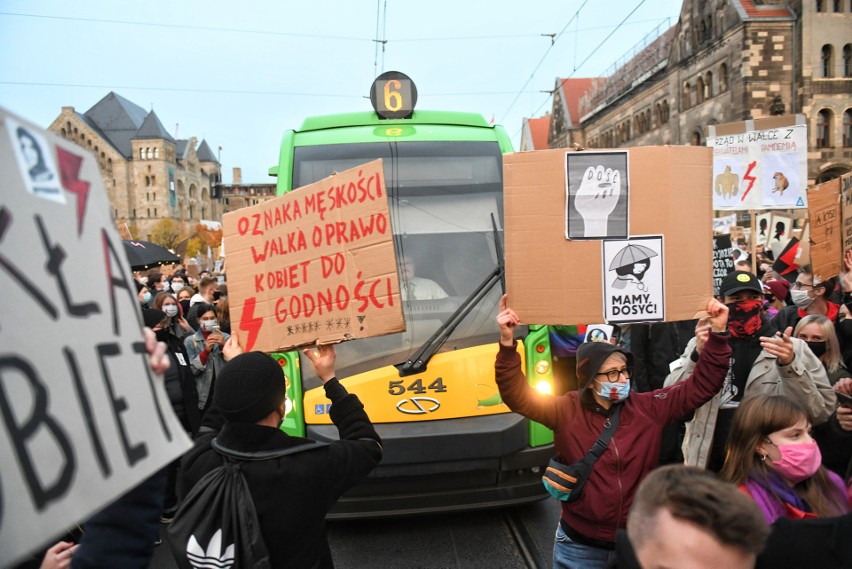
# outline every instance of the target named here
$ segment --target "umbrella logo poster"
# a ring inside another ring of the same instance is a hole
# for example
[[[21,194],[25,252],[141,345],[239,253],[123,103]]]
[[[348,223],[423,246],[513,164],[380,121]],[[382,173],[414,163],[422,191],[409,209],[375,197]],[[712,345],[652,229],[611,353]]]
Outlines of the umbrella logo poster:
[[[603,259],[604,315],[606,321],[615,323],[665,321],[663,235],[652,236],[639,236],[624,240],[603,240]]]

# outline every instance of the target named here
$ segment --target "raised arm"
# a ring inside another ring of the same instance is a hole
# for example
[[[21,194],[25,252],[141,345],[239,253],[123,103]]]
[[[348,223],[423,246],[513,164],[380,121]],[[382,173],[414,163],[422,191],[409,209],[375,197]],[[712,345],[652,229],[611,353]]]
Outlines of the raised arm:
[[[553,429],[557,427],[557,397],[540,393],[530,387],[521,367],[521,359],[518,353],[513,335],[516,327],[520,322],[514,311],[507,306],[507,296],[504,295],[500,303],[500,311],[497,317],[500,333],[499,349],[495,365],[495,379],[502,398],[511,410]]]

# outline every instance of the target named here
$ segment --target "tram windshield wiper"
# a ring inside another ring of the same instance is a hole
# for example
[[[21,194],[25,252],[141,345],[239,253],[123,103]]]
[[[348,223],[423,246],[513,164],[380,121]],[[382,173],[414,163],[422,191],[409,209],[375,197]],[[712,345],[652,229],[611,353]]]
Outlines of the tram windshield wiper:
[[[496,283],[500,282],[505,294],[505,267],[502,248],[495,218],[492,212],[491,217],[497,264],[494,269],[459,306],[455,311],[422,346],[406,362],[396,365],[401,377],[419,373],[425,370],[430,359],[437,352],[467,315],[477,306]]]

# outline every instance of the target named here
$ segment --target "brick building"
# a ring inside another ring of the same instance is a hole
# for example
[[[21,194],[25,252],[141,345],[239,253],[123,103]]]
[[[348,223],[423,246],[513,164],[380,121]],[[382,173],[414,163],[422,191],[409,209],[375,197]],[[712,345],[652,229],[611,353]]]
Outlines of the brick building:
[[[178,141],[168,133],[153,110],[149,112],[115,93],[111,92],[84,113],[79,113],[72,107],[63,107],[60,116],[49,126],[50,130],[92,152],[96,156],[118,228],[127,226],[134,238],[148,240],[153,226],[161,219],[168,217],[178,221],[186,234],[201,220],[221,221],[221,207],[218,201],[218,188],[221,178],[219,162],[205,140],[198,144],[196,137]]]
[[[812,184],[852,171],[852,0],[684,0],[677,25],[657,30],[615,65],[606,78],[557,80],[547,144],[552,148],[579,145],[603,148],[668,144],[704,144],[707,125],[761,118],[772,114],[801,113],[807,116],[809,137],[808,175]],[[571,101],[578,101],[573,111]]]
[[[233,184],[221,184],[222,214],[246,207],[260,204],[276,196],[276,182],[266,183],[243,184],[241,178],[241,169],[235,167],[233,170]]]

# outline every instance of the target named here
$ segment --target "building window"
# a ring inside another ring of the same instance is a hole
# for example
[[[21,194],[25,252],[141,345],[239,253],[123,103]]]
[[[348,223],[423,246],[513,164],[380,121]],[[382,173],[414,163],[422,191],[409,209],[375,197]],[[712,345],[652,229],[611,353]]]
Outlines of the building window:
[[[852,109],[848,109],[844,112],[843,123],[843,147],[852,147]]]
[[[155,176],[151,176],[151,186],[156,185],[156,178]]]
[[[701,136],[701,131],[699,130],[695,130],[692,134],[690,142],[690,144],[694,146],[698,146],[702,145]]]
[[[158,159],[159,157],[158,148],[155,147],[154,150],[154,159]]]
[[[154,208],[154,216],[155,218],[158,217],[157,214],[157,208]]]
[[[700,104],[704,101],[705,91],[705,87],[703,78],[700,75],[697,80],[696,87],[696,104]]]
[[[723,63],[720,65],[719,72],[719,93],[725,93],[728,89],[728,70],[727,65]]]
[[[843,49],[843,77],[852,77],[852,44],[846,44]]]
[[[827,109],[823,109],[818,113],[817,120],[816,145],[819,148],[825,148],[830,146],[831,121],[832,117],[831,111]]]
[[[151,210],[149,207],[147,210],[147,217],[150,218],[151,216]]]
[[[833,45],[827,44],[822,47],[821,54],[821,62],[822,76],[826,78],[832,77],[833,57]]]
[[[144,148],[140,148],[139,151],[139,156],[140,160],[144,160],[145,158],[145,152]]]
[[[708,71],[705,76],[705,85],[706,95],[708,99],[714,97],[713,84],[713,76],[712,72]]]
[[[834,12],[838,13],[843,11],[842,10],[842,4],[843,4],[842,0],[833,0],[833,4]]]
[[[683,87],[682,100],[682,105],[684,109],[690,108],[691,104],[691,96],[690,98],[691,87],[689,82],[686,82]]]
[[[662,101],[662,117],[663,123],[667,123],[668,122],[670,117],[669,106],[667,100]]]
[[[824,10],[824,0],[816,0],[816,12],[823,12]]]

